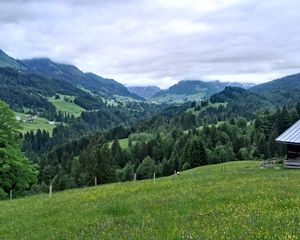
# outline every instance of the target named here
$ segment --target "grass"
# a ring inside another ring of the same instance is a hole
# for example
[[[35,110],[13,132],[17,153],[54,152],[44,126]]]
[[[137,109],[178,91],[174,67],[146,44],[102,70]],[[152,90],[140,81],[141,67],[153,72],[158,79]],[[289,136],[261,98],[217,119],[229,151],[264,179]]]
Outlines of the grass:
[[[258,162],[250,161],[243,161],[202,167],[181,173],[181,175],[145,181],[112,184],[89,188],[73,190],[53,194],[50,198],[47,194],[9,201],[0,201],[0,239],[297,239],[300,234],[300,171],[296,170],[276,169],[259,169]]]
[[[137,142],[147,142],[153,139],[153,135],[148,133],[142,132],[144,133],[138,133],[132,134],[128,137],[130,138],[118,139],[120,145],[122,149],[127,149],[128,147],[129,139],[131,140],[132,144],[135,144]],[[110,148],[113,143],[113,141],[112,141],[110,142],[109,143]]]
[[[25,133],[32,130],[32,131],[36,132],[39,129],[48,131],[51,135],[52,133],[52,132],[55,127],[55,125],[52,125],[48,124],[48,120],[46,118],[38,117],[37,118],[34,122],[24,122],[20,121],[21,131],[23,133]],[[16,116],[20,116],[23,120],[25,118],[26,114],[15,112]]]
[[[124,138],[126,139],[120,139],[119,142],[122,149],[124,149],[128,148],[128,138]]]
[[[128,138],[123,138],[125,139],[118,139],[120,145],[122,149],[127,149],[128,147]],[[110,148],[111,146],[113,143],[113,142],[112,140],[109,144]]]
[[[49,101],[55,106],[57,111],[67,112],[74,115],[75,117],[79,117],[81,113],[82,112],[86,110],[84,109],[73,102],[74,100],[74,96],[60,95],[60,99],[55,99],[55,96],[48,98]],[[68,101],[66,100],[67,98],[68,100]]]

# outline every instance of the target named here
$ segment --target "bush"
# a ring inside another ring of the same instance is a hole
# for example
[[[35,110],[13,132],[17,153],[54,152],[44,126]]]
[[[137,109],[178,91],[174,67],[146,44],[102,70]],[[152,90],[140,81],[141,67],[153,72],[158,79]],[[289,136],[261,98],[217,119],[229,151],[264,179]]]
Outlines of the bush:
[[[8,195],[1,187],[0,190],[0,200],[8,199]]]
[[[182,167],[182,170],[187,170],[191,168],[190,163],[189,162],[185,162]]]
[[[133,180],[134,176],[134,166],[132,164],[128,163],[127,163],[125,167],[122,169],[117,169],[117,175],[118,181],[129,181]]]

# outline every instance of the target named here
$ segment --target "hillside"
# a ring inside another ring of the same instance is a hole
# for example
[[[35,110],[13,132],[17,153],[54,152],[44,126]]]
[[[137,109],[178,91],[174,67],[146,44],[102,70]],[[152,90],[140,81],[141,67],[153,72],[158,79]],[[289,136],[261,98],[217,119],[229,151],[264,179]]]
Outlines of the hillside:
[[[131,97],[135,99],[140,99],[136,95],[132,94],[128,91],[126,87],[112,79],[103,78],[92,73],[85,73],[81,71],[75,66],[67,64],[62,64],[54,62],[47,58],[38,58],[36,59],[23,60],[23,63],[32,71],[39,74],[56,79],[62,79],[64,80],[100,94],[106,97],[113,97],[113,95],[117,95],[122,96]]]
[[[75,87],[67,82],[59,81],[52,83],[49,79],[33,74],[29,74],[22,72],[18,72],[17,70],[10,68],[0,68],[1,89],[0,90],[0,99],[6,102],[16,111],[23,111],[24,108],[26,108],[38,111],[45,113],[51,113],[55,112],[55,107],[50,103],[42,96],[50,96],[56,93],[66,94],[71,93],[75,94],[81,91]]]
[[[47,131],[51,136],[54,129],[56,125],[53,125],[49,124],[49,120],[41,117],[37,117],[33,122],[26,121],[22,121],[29,115],[22,113],[15,112],[16,117],[21,117],[20,123],[21,131],[24,135],[27,131],[28,132],[32,131],[36,133],[38,129]],[[55,123],[58,124],[60,123]]]
[[[258,162],[243,161],[203,167],[184,172],[179,175],[153,180],[112,184],[97,187],[66,191],[53,194],[50,198],[47,194],[9,201],[1,201],[0,216],[0,233],[1,239],[94,239],[96,235],[98,239],[264,239],[297,239],[300,233],[298,225],[294,222],[300,212],[297,207],[299,196],[297,187],[300,183],[300,172],[281,169],[259,169]]]
[[[211,81],[189,80],[185,80],[179,82],[168,89],[163,91],[159,92],[152,97],[153,100],[161,102],[166,102],[173,103],[171,102],[182,103],[188,101],[197,101],[202,100],[208,98],[212,95],[221,91],[227,86],[244,87],[244,84],[238,83],[225,82],[215,81]]]
[[[50,97],[56,94],[70,95],[75,97],[75,103],[85,109],[100,109],[103,105],[101,100],[80,89],[66,81],[57,79],[54,81],[51,79],[36,74],[24,72],[19,72],[18,70],[11,68],[0,68],[1,89],[0,90],[0,99],[8,103],[13,110],[21,112],[26,108],[40,113],[47,117],[55,115],[56,107],[45,97]]]
[[[293,104],[299,100],[300,96],[300,74],[296,74],[288,76],[268,82],[252,87],[250,90],[264,97],[274,104],[276,105]]]
[[[153,97],[156,93],[160,92],[162,90],[159,87],[155,86],[130,86],[132,87],[127,87],[128,90],[133,93],[145,99],[149,99]]]
[[[245,89],[237,87],[233,87],[229,86],[230,87],[224,87],[226,88],[222,91],[213,95],[212,95],[210,99],[212,103],[217,103],[234,102],[239,103],[244,102],[248,104],[255,104],[258,108],[263,106],[264,105],[269,104],[264,98],[257,94]]]
[[[75,117],[79,117],[80,115],[84,110],[83,108],[74,103],[75,98],[74,96],[62,95],[55,95],[57,96],[49,97],[48,99],[56,108],[57,111],[60,111],[64,113],[68,113],[75,116]]]

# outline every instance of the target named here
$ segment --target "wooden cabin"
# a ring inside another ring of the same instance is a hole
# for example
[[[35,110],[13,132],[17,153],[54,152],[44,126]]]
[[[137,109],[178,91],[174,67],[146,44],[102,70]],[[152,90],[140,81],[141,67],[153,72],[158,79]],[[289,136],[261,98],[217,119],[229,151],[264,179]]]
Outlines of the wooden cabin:
[[[286,144],[287,145],[287,149],[286,156],[284,162],[285,167],[290,168],[300,168],[300,120],[299,120],[295,123],[283,133],[278,137],[275,140],[280,143]]]

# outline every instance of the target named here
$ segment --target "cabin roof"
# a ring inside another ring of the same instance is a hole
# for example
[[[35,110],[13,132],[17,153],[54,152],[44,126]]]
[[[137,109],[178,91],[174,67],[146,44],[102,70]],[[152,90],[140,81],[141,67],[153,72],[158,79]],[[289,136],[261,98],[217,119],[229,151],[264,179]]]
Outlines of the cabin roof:
[[[300,120],[299,120],[295,123],[289,128],[279,136],[275,139],[275,141],[284,143],[299,144],[300,144]]]

